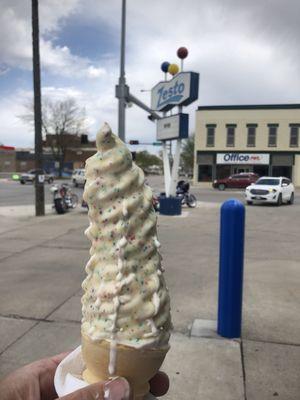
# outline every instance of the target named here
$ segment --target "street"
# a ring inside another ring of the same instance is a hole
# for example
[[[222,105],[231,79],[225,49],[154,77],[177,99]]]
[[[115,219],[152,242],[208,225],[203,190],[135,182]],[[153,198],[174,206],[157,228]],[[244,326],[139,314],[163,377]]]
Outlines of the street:
[[[35,193],[33,184],[29,183],[22,185],[17,181],[5,180],[0,180],[0,206],[11,206],[30,205],[34,204]],[[70,180],[55,180],[54,184],[68,183],[72,188],[73,192],[79,196],[79,199],[81,199],[83,189],[79,187],[74,189]],[[53,203],[52,196],[50,189],[52,185],[48,184],[45,184],[45,204],[49,204]]]
[[[8,206],[29,205],[34,204],[34,186],[29,183],[22,185],[18,182],[0,180],[0,206]],[[198,201],[202,202],[217,203],[221,203],[232,197],[236,198],[244,202],[244,190],[229,190],[221,191],[211,188],[200,188],[191,186],[191,193],[195,194]],[[163,176],[147,176],[146,178],[155,193],[158,193],[164,191],[163,186]],[[56,180],[54,184],[68,183],[71,187],[73,192],[77,194],[80,200],[82,199],[83,187],[74,188],[70,180]],[[45,183],[45,204],[52,204],[52,196],[49,189],[50,189],[51,185]],[[300,193],[296,188],[294,205],[300,205]],[[264,207],[275,207],[268,205],[261,205]]]

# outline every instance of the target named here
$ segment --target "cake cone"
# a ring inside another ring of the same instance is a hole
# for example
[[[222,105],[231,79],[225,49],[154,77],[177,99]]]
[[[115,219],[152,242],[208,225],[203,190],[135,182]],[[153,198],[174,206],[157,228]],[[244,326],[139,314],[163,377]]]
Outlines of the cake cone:
[[[133,396],[133,400],[142,400],[149,392],[149,380],[156,374],[163,362],[169,347],[154,349],[141,349],[117,344],[116,351],[116,365],[115,376],[121,376],[126,378],[130,384]],[[109,373],[110,343],[105,340],[97,343],[92,341],[87,337],[82,336],[82,353],[87,367],[83,374],[83,378],[90,384],[100,381],[107,381],[110,377]]]

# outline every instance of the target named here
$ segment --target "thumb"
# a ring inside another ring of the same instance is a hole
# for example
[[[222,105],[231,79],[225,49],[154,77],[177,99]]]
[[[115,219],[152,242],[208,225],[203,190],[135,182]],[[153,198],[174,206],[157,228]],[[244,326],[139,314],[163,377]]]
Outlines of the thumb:
[[[64,400],[129,400],[130,390],[129,384],[125,378],[120,377],[104,382],[99,382],[88,386],[82,389],[76,391],[66,396],[58,398]]]

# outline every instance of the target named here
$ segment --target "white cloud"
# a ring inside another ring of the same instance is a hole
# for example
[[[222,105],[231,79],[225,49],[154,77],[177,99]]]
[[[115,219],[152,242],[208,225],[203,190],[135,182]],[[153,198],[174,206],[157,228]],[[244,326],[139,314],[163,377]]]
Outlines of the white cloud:
[[[104,67],[92,65],[91,61],[86,58],[73,54],[67,46],[55,46],[49,36],[49,32],[52,33],[51,37],[59,34],[59,27],[63,20],[76,11],[79,0],[69,0],[62,2],[59,0],[45,0],[40,3],[40,42],[41,68],[55,75],[62,76],[97,78],[106,74]],[[0,15],[0,35],[3,39],[0,43],[0,65],[12,68],[16,67],[27,70],[31,70],[32,66],[32,46],[30,8],[26,2],[18,0],[12,5],[10,1],[5,1],[2,5],[2,11]]]
[[[189,56],[185,62],[185,69],[199,71],[201,75],[199,101],[188,107],[190,114],[190,132],[194,129],[195,108],[199,105],[214,104],[269,103],[299,102],[300,82],[299,72],[300,60],[295,40],[300,29],[297,18],[300,3],[290,0],[287,8],[281,1],[274,0],[271,11],[269,2],[254,0],[250,2],[233,0],[221,1],[168,0],[164,1],[127,0],[126,77],[132,93],[150,105],[150,93],[141,93],[140,89],[149,89],[164,77],[159,67],[163,60],[179,62],[176,56],[177,47],[183,45],[189,48]],[[76,77],[78,83],[72,87],[53,86],[44,88],[43,93],[53,96],[74,96],[81,105],[85,106],[90,123],[92,137],[104,120],[108,121],[117,132],[117,101],[114,94],[119,72],[118,54],[96,65],[73,53],[68,47],[54,46],[47,32],[58,35],[64,20],[71,15],[88,25],[106,25],[111,35],[120,36],[121,0],[114,0],[97,2],[97,7],[94,0],[66,1],[62,3],[58,0],[42,0],[41,5],[41,16],[44,12],[42,32],[41,49],[44,67],[54,74]],[[0,54],[4,54],[6,63],[19,63],[25,68],[31,68],[30,18],[24,23],[24,12],[17,7],[12,11],[7,0],[0,18],[0,32],[5,27],[8,34],[0,45]],[[149,142],[155,140],[155,125],[149,121],[145,112],[134,106],[126,112],[127,139],[138,139]],[[19,100],[17,94],[12,94],[11,103]],[[12,20],[15,32],[7,24]],[[18,0],[19,7],[24,8],[24,2]],[[9,131],[11,125],[7,122],[5,130]],[[2,101],[0,106],[7,107]]]
[[[42,88],[42,98],[49,98],[53,100],[63,100],[67,98],[74,98],[80,107],[85,108],[87,117],[87,123],[91,139],[95,138],[96,133],[104,121],[108,121],[116,133],[117,126],[115,116],[117,112],[117,104],[115,98],[107,91],[101,91],[100,94],[97,88],[94,92],[87,92],[74,87],[63,87],[47,86]],[[9,96],[0,99],[0,141],[7,145],[22,146],[34,146],[34,131],[33,126],[28,125],[18,117],[27,113],[25,105],[33,101],[33,95],[32,91],[19,90],[15,93],[13,93]]]
[[[32,146],[34,142],[33,131],[20,120],[17,116],[24,114],[24,109],[23,104],[28,101],[32,100],[32,94],[29,92],[17,92],[18,98],[15,97],[16,93],[10,96],[6,97],[2,97],[0,100],[0,119],[1,123],[0,132],[0,141],[6,145],[21,146]]]
[[[67,46],[53,46],[52,41],[40,39],[40,43],[41,59],[42,67],[47,70],[53,74],[69,77],[76,78],[98,78],[106,74],[106,70],[102,67],[96,67],[90,64],[89,60],[85,58],[77,56],[72,54]]]

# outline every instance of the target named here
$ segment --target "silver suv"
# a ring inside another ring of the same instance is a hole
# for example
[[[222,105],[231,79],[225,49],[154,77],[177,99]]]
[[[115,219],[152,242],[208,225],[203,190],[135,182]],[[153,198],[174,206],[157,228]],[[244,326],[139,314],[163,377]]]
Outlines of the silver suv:
[[[47,174],[45,170],[39,170],[31,169],[33,170],[29,170],[27,173],[23,173],[20,177],[20,183],[22,184],[26,184],[27,182],[34,183],[35,179],[36,171],[38,171],[38,174],[43,175],[44,175],[45,179],[45,182],[47,182],[50,184],[54,181],[54,177],[52,175],[48,174]]]
[[[85,184],[86,179],[85,178],[85,170],[83,169],[75,169],[73,172],[72,177],[72,181],[74,186],[77,187],[80,185],[84,186]]]

